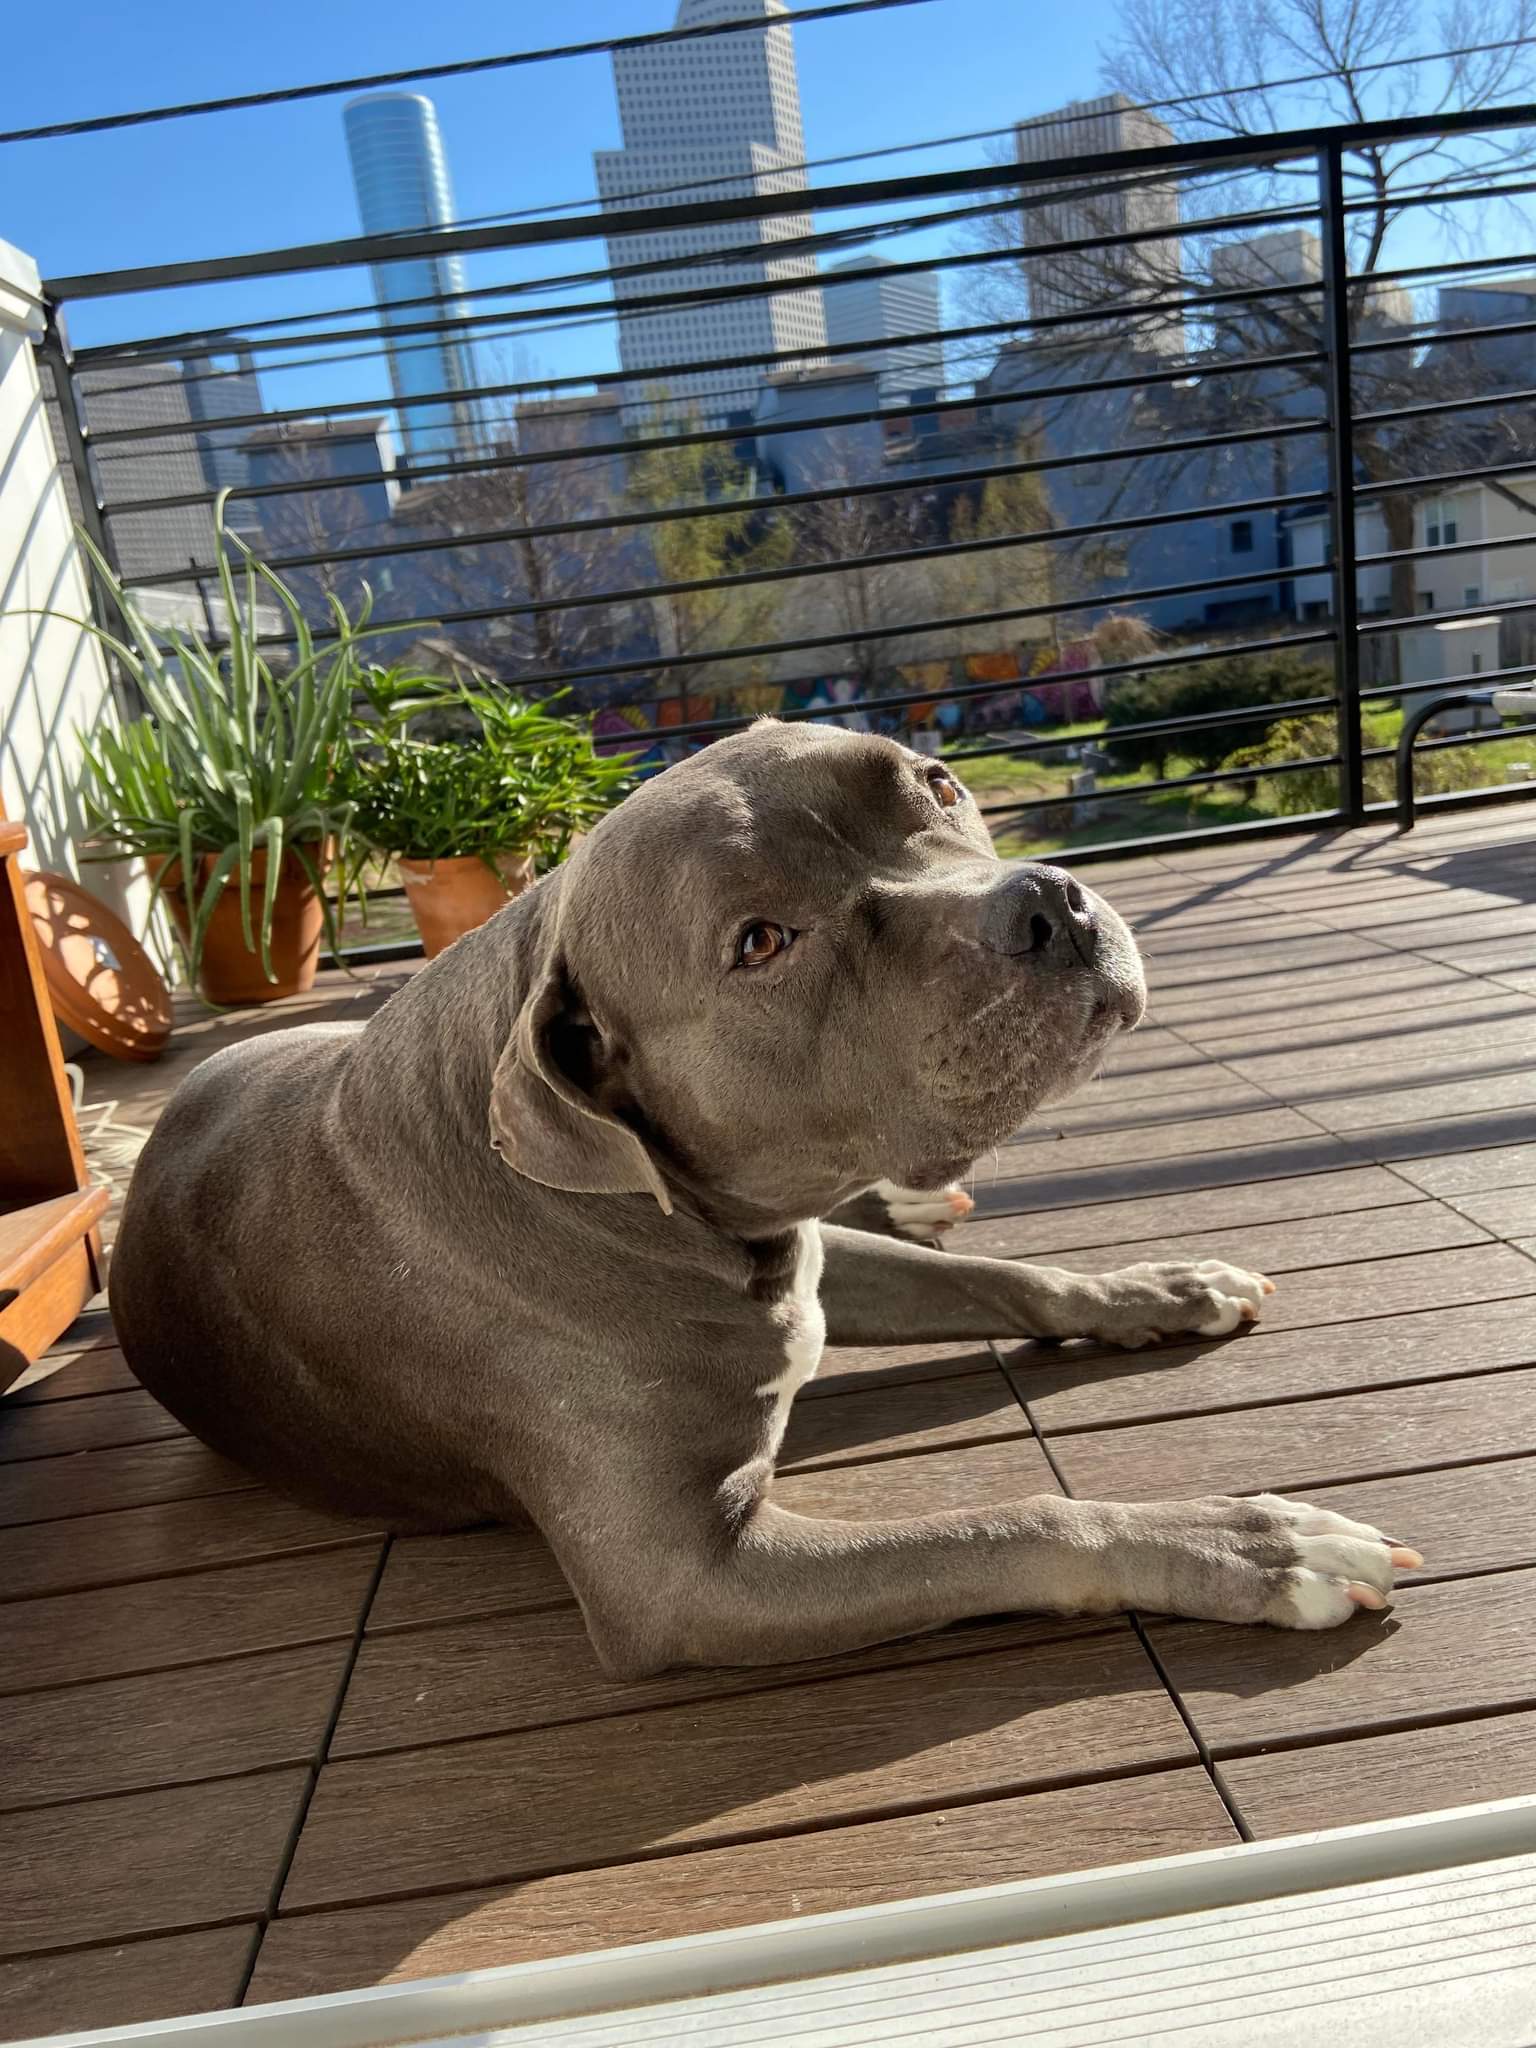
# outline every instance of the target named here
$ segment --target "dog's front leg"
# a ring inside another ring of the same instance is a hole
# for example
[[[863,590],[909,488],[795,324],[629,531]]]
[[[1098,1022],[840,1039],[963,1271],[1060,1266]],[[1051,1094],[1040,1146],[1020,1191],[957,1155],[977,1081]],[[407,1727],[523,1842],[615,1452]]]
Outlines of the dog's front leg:
[[[723,1520],[685,1531],[672,1519],[617,1546],[613,1504],[603,1516],[608,1535],[599,1547],[556,1545],[580,1595],[596,1651],[616,1675],[639,1677],[675,1665],[762,1665],[831,1655],[926,1631],[966,1617],[1012,1611],[1099,1615],[1131,1608],[1216,1621],[1311,1629],[1335,1626],[1359,1607],[1387,1607],[1396,1568],[1422,1561],[1374,1529],[1300,1503],[1269,1497],[1129,1504],[1038,1498],[987,1510],[962,1510],[898,1522],[848,1523],[807,1519],[761,1500],[735,1525]]]
[[[1217,1261],[1145,1263],[1094,1276],[1051,1267],[945,1253],[835,1225],[821,1225],[825,1256],[821,1292],[829,1344],[885,1344],[1013,1337],[1092,1338],[1132,1349],[1177,1333],[1219,1337],[1254,1319],[1273,1284],[1262,1276]]]

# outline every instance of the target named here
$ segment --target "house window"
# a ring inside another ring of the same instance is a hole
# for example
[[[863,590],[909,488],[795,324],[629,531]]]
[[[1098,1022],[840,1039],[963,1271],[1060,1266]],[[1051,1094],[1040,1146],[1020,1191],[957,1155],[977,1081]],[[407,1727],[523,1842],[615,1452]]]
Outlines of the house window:
[[[1451,546],[1456,543],[1458,536],[1458,526],[1455,506],[1443,501],[1430,501],[1425,507],[1425,544],[1429,547]]]
[[[1254,547],[1253,526],[1251,519],[1233,520],[1230,525],[1230,545],[1233,553],[1245,553],[1252,552]]]
[[[1436,602],[1433,592],[1419,592],[1418,597],[1418,609],[1423,613],[1432,613],[1436,608]]]
[[[1475,606],[1482,602],[1480,586],[1473,585],[1464,587],[1463,596],[1464,605]]]

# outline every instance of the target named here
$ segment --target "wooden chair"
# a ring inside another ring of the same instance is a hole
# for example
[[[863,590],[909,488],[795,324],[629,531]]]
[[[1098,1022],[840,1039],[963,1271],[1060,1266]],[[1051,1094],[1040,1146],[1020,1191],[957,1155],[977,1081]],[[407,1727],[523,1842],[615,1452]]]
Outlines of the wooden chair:
[[[102,1283],[104,1266],[98,1223],[109,1202],[109,1190],[91,1184],[73,1114],[61,1046],[48,998],[19,863],[28,834],[0,810],[0,1392],[22,1374],[63,1332]]]

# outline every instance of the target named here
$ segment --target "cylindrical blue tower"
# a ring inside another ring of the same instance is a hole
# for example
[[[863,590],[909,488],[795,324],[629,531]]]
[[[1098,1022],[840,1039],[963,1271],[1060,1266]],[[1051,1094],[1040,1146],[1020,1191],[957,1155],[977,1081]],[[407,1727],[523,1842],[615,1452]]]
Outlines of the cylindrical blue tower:
[[[450,180],[433,102],[420,94],[401,93],[369,94],[349,102],[343,111],[346,137],[363,232],[370,236],[450,225],[454,217]],[[476,384],[472,352],[467,341],[447,331],[439,336],[419,332],[400,336],[387,350],[404,451],[412,462],[438,462],[472,452],[477,441],[475,408],[469,396]],[[464,274],[458,257],[444,256],[375,264],[371,271],[385,329],[419,325],[432,317],[432,305],[401,302],[437,300],[449,315],[463,315]],[[466,393],[463,399],[430,404],[403,402],[446,391]]]

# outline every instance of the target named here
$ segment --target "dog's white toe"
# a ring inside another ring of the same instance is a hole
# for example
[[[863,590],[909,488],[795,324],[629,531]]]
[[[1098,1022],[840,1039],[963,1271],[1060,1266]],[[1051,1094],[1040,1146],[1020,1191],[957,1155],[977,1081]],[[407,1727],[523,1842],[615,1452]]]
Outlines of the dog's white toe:
[[[1274,1291],[1274,1284],[1264,1276],[1231,1266],[1221,1261],[1207,1260],[1199,1263],[1196,1270],[1217,1297],[1218,1305],[1216,1313],[1197,1327],[1197,1334],[1206,1337],[1220,1337],[1231,1333],[1242,1323],[1257,1320],[1264,1297]]]
[[[937,1230],[946,1230],[969,1214],[975,1206],[972,1198],[955,1186],[936,1190],[919,1190],[900,1187],[887,1181],[876,1183],[874,1191],[884,1203],[890,1215],[893,1227],[902,1234],[925,1236]]]

